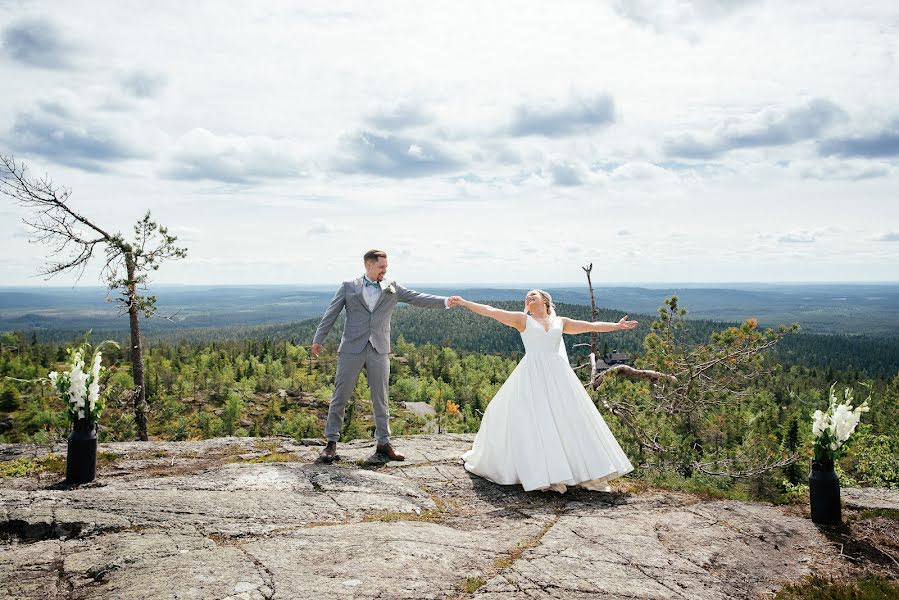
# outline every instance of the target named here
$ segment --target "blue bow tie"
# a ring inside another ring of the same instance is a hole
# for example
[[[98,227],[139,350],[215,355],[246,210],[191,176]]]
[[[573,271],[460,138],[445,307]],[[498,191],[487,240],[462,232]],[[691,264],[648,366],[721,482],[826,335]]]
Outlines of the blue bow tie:
[[[375,287],[380,288],[380,286],[379,282],[364,280],[364,283],[365,287]]]

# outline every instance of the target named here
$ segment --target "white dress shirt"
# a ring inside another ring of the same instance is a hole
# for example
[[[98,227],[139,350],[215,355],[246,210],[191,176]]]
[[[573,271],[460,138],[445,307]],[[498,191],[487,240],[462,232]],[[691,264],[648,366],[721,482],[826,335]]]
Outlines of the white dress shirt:
[[[375,282],[376,286],[366,285],[366,282],[372,282],[366,275],[363,275],[363,296],[370,310],[373,311],[382,292],[379,282]]]

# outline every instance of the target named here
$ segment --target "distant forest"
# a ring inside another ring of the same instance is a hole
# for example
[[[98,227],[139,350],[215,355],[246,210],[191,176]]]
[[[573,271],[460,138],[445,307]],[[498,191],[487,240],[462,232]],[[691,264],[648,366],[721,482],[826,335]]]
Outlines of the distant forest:
[[[785,337],[775,348],[773,355],[779,362],[826,370],[851,372],[878,378],[887,378],[899,372],[899,338],[882,336],[837,334],[812,334],[800,332]],[[415,345],[432,344],[449,347],[462,352],[516,354],[523,351],[519,335],[515,330],[465,310],[442,311],[422,309],[401,305],[393,316],[392,336],[394,341],[401,337]],[[151,345],[156,342],[251,340],[289,341],[299,345],[309,345],[319,319],[308,319],[300,321],[273,325],[244,325],[149,332],[146,336]],[[629,314],[630,318],[638,320],[640,324],[635,330],[599,335],[598,349],[601,355],[618,349],[633,355],[642,352],[644,339],[657,315]],[[707,339],[710,334],[736,323],[707,320],[688,319],[685,334],[687,341],[696,342]],[[67,330],[42,330],[39,336],[33,332],[21,332],[25,339],[37,338],[45,342],[66,343],[79,338],[84,333]],[[556,308],[560,315],[587,320],[591,318],[590,306],[559,303]],[[573,361],[588,352],[574,346],[591,342],[589,335],[565,336],[566,345]],[[121,329],[100,328],[93,331],[94,339],[113,339],[126,342],[124,320]],[[626,313],[599,308],[598,320],[616,321]],[[501,301],[487,301],[496,306],[511,310],[521,310],[521,302]],[[340,319],[326,342],[334,345],[339,339],[343,323]]]

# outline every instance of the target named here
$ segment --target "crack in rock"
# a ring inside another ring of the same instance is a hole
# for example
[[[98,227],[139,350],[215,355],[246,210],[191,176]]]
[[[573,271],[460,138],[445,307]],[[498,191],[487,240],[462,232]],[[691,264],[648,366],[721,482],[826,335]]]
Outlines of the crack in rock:
[[[273,600],[276,594],[275,577],[274,573],[257,557],[242,547],[239,549],[253,562],[257,569],[263,573],[262,579],[268,584],[257,589],[263,596],[265,600]]]

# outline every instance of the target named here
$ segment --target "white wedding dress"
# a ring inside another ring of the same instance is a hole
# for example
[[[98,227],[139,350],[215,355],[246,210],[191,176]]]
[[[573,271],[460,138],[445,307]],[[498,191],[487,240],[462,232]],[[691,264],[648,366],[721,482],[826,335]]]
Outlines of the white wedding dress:
[[[567,486],[579,485],[588,489],[609,490],[607,482],[634,469],[569,364],[562,338],[562,320],[555,316],[548,331],[528,314],[525,329],[521,334],[526,354],[488,405],[472,448],[462,456],[467,471],[503,485],[521,484],[525,491],[547,489],[564,492]]]

